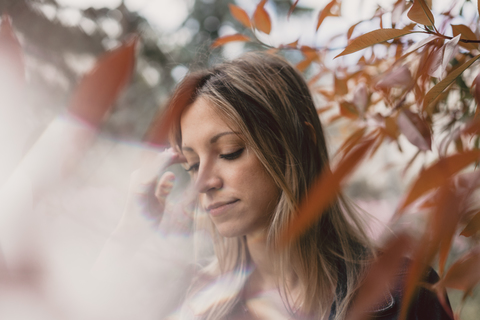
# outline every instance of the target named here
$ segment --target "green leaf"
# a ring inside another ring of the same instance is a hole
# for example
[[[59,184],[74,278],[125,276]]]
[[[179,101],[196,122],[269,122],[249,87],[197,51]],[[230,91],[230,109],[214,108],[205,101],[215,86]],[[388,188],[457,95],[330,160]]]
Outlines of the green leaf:
[[[407,34],[415,33],[410,30],[402,29],[378,29],[380,30],[375,30],[360,36],[352,40],[352,42],[346,47],[344,51],[335,57],[335,58],[352,53],[376,44],[399,37],[403,36]]]

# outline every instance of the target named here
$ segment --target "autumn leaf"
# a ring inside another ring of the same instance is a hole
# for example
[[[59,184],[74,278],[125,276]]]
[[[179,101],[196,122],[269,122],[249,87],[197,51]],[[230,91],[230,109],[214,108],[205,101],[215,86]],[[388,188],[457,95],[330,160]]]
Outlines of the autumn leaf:
[[[397,118],[397,123],[400,130],[409,141],[420,149],[424,151],[431,150],[431,134],[430,130],[425,122],[416,114],[407,109],[403,109],[400,113]]]
[[[78,85],[72,96],[69,108],[70,114],[95,127],[101,123],[117,98],[130,79],[134,66],[137,37],[135,37],[125,43],[116,49],[108,52],[101,56],[91,71],[84,76]]]
[[[445,185],[452,176],[472,163],[479,160],[480,156],[480,150],[471,150],[460,154],[456,154],[440,159],[435,163],[429,167],[421,171],[407,194],[407,195],[399,207],[399,210],[402,210],[419,198],[435,188]]]
[[[173,95],[167,103],[165,110],[157,115],[150,126],[144,139],[145,143],[156,146],[164,146],[168,144],[168,135],[175,120],[179,119],[181,114],[186,106],[190,104],[190,100],[196,91],[200,82],[203,78],[204,74],[200,73],[198,74],[193,74],[186,78],[178,85],[177,89],[178,95]]]
[[[233,4],[229,4],[229,9],[232,16],[243,25],[248,28],[252,28],[252,23],[247,13],[241,8]]]
[[[443,74],[445,71],[450,61],[453,57],[455,53],[459,39],[460,39],[460,35],[459,35],[445,42],[443,46],[432,52],[433,60],[427,72],[430,76],[438,78],[442,78]]]
[[[437,97],[459,76],[478,59],[480,58],[480,54],[472,58],[456,69],[450,73],[441,81],[429,90],[425,96],[423,104],[423,108],[425,111],[428,107],[435,99]]]
[[[252,40],[247,36],[240,34],[235,34],[233,35],[229,35],[218,38],[217,38],[211,46],[213,48],[219,47],[231,42],[247,42]]]
[[[348,94],[348,92],[347,79],[337,77],[337,75],[334,75],[334,79],[335,95],[342,96]]]
[[[356,26],[364,21],[360,21],[351,26],[350,27],[347,32],[347,39],[350,39]]]
[[[476,285],[480,282],[480,249],[478,248],[471,250],[466,254],[456,261],[449,269],[445,276],[441,281],[444,286],[455,289],[464,291],[467,293],[471,292]]]
[[[344,51],[339,54],[335,58],[352,53],[376,44],[399,37],[409,34],[414,33],[410,30],[402,29],[390,29],[385,29],[375,30],[360,36],[352,40],[347,46]]]
[[[386,89],[395,87],[406,88],[410,87],[412,85],[413,81],[410,71],[406,65],[404,65],[382,75],[378,81],[375,86],[378,88]]]
[[[464,129],[463,128],[460,132],[461,135],[479,135],[480,133],[480,118],[476,118],[478,119],[473,120],[468,123],[467,124]]]
[[[411,53],[415,51],[429,43],[437,39],[439,39],[439,37],[435,35],[433,35],[421,40],[411,45],[407,50],[402,57],[403,58],[404,58]]]
[[[262,0],[257,6],[253,16],[253,20],[256,28],[261,31],[267,34],[270,34],[271,30],[271,21],[269,15],[265,9],[264,7],[267,1],[268,0]]]
[[[480,231],[480,211],[477,212],[477,213],[473,215],[473,216],[463,230],[462,229],[461,235],[466,237],[470,237]]]
[[[284,244],[295,239],[314,222],[319,219],[332,200],[334,200],[341,188],[341,184],[366,155],[375,142],[374,137],[358,144],[357,147],[341,160],[333,171],[327,169],[317,179],[311,188],[308,194],[301,204],[294,220],[281,237],[281,242]]]
[[[434,26],[434,17],[432,13],[425,2],[425,0],[414,0],[412,6],[409,11],[407,15],[411,20],[420,24],[428,26]]]
[[[289,18],[293,12],[297,5],[299,1],[300,0],[295,0],[295,1],[291,6],[289,10],[287,15],[287,19],[289,19]]]
[[[347,101],[344,100],[339,103],[340,109],[340,114],[345,117],[348,118],[353,119],[357,119],[359,115],[359,113],[354,103]]]
[[[473,32],[468,26],[461,24],[457,25],[451,25],[452,28],[452,32],[454,37],[460,34],[461,35],[461,39],[470,40],[477,40],[476,36]],[[473,43],[467,43],[460,41],[459,45],[464,47],[465,49],[470,50],[476,50],[479,46]]]
[[[327,17],[331,15],[332,15],[331,11],[334,6],[338,4],[337,1],[338,0],[333,0],[327,4],[324,8],[324,9],[320,11],[317,22],[316,30],[318,31],[318,30],[325,19]]]
[[[353,132],[344,142],[339,148],[336,153],[336,155],[343,153],[344,156],[348,154],[351,149],[353,149],[364,136],[366,131],[366,127],[361,127]]]
[[[393,286],[406,255],[412,245],[413,239],[405,233],[401,233],[388,240],[380,251],[380,255],[369,268],[358,290],[352,305],[349,309],[348,313],[345,319],[356,320],[371,319],[371,314],[368,310],[375,310],[376,306],[380,305],[391,290]]]

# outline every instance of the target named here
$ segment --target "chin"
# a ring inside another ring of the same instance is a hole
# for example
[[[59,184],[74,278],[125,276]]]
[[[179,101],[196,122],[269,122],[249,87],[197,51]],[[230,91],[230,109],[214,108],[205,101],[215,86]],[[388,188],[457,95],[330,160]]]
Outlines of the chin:
[[[215,228],[219,234],[223,237],[228,238],[241,237],[247,234],[248,232],[243,228],[239,228],[238,224],[232,224],[227,222],[219,223],[215,223],[214,221]]]
[[[228,238],[240,237],[245,235],[247,233],[244,233],[240,231],[235,229],[225,228],[220,228],[216,227],[217,232],[223,237]]]

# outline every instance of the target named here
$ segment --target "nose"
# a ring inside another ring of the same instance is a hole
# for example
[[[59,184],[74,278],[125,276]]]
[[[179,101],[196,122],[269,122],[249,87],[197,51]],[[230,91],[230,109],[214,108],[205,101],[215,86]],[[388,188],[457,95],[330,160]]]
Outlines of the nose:
[[[207,193],[212,191],[217,190],[223,187],[223,181],[218,171],[214,168],[213,164],[207,164],[204,166],[200,165],[200,166],[195,182],[195,186],[199,193]]]

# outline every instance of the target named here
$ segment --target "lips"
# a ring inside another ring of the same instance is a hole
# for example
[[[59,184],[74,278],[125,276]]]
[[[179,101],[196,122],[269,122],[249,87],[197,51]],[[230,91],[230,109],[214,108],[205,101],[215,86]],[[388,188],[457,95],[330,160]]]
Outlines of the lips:
[[[213,216],[221,215],[235,205],[235,204],[240,200],[237,199],[229,201],[216,202],[206,207],[206,211]]]

